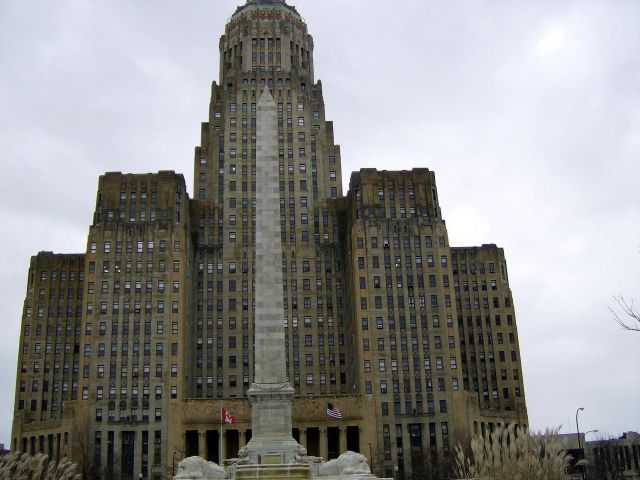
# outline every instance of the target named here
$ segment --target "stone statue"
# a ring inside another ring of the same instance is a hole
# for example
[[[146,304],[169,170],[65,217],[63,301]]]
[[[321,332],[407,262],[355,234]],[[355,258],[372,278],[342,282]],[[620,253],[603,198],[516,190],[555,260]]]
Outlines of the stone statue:
[[[320,465],[320,476],[335,476],[371,474],[371,471],[365,456],[359,453],[348,451],[341,455],[336,459],[332,460]]]
[[[225,479],[227,474],[224,468],[213,462],[209,462],[198,456],[192,456],[181,460],[178,464],[175,480],[204,480]]]

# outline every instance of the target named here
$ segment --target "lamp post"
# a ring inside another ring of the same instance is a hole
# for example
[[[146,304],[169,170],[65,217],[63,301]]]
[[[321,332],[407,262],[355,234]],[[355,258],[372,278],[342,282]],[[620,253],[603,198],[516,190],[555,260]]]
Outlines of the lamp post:
[[[372,473],[374,473],[374,463],[372,453],[372,442],[368,442],[370,454],[370,468]]]
[[[579,430],[578,416],[580,411],[584,411],[584,407],[579,407],[576,411],[576,416],[575,414],[576,421],[576,425],[578,444],[578,449],[581,450],[581,442]]]
[[[582,458],[582,459],[578,459],[578,463],[579,463],[583,460],[584,460],[584,453],[582,449],[582,445],[579,430],[578,416],[580,411],[584,411],[584,407],[579,407],[576,411],[576,426],[578,441],[578,447],[579,452],[578,455],[583,457]],[[580,466],[582,479],[585,480],[585,466],[583,461]]]

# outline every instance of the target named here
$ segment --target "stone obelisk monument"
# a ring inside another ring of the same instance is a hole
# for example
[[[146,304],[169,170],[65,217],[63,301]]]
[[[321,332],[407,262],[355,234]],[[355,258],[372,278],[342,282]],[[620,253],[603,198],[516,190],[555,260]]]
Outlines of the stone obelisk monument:
[[[287,379],[282,280],[282,249],[281,240],[278,148],[277,137],[278,133],[276,107],[269,90],[265,86],[257,106],[256,214],[255,265],[255,321],[254,382],[248,392],[252,410],[252,437],[243,452],[250,464],[293,464],[301,451],[301,447],[292,436],[292,404],[294,391]]]

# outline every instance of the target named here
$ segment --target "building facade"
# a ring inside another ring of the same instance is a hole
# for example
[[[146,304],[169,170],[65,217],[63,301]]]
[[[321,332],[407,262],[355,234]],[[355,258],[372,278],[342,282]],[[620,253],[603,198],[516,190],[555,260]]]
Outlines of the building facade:
[[[322,84],[314,80],[313,40],[297,10],[282,0],[250,0],[233,14],[220,41],[220,81],[212,83],[208,121],[201,125],[201,144],[195,149],[193,198],[189,198],[183,176],[172,172],[141,175],[110,173],[101,176],[85,254],[56,255],[44,251],[32,258],[22,321],[11,449],[74,457],[90,478],[170,478],[178,460],[193,454],[217,461],[233,457],[251,439],[251,416],[246,396],[253,379],[257,99],[267,86],[277,106],[279,174],[285,340],[289,380],[295,391],[293,436],[312,454],[332,458],[349,449],[368,456],[376,474],[401,478],[445,478],[453,446],[502,422],[528,425],[515,315],[503,249],[490,245],[465,248],[451,247],[439,204],[434,173],[426,169],[390,172],[365,169],[352,173],[348,194],[343,195],[340,150],[333,140],[333,124],[325,118]],[[223,408],[235,414],[235,424],[221,424],[220,413]],[[340,409],[341,419],[325,415],[328,402]]]

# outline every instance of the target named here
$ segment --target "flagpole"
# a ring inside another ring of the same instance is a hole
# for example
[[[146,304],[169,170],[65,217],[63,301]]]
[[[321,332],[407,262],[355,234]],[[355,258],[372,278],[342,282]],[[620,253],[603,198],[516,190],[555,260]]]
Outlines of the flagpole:
[[[327,411],[329,407],[329,402],[326,402],[325,408],[324,409],[325,427],[324,444],[325,442],[324,448],[326,456],[327,457],[323,460],[326,461],[324,462],[329,461],[328,436],[328,416]]]

